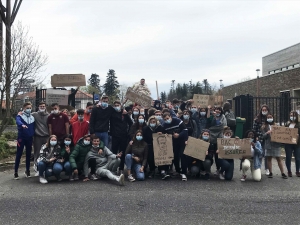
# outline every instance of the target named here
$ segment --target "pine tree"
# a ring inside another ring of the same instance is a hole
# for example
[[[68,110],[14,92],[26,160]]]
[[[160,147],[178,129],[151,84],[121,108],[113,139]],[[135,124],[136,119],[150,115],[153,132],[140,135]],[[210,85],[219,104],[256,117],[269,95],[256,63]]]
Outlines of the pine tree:
[[[119,82],[117,80],[117,76],[116,78],[115,71],[113,69],[109,69],[109,70],[107,74],[106,81],[103,87],[104,87],[104,91],[106,95],[110,97],[114,97],[118,94]]]
[[[95,74],[92,74],[88,81],[88,84],[93,88],[89,88],[91,89],[98,93],[98,94],[101,93],[101,89],[99,75],[94,73]]]
[[[161,102],[165,102],[167,97],[167,95],[165,91],[163,92],[161,92],[161,100],[160,98]]]

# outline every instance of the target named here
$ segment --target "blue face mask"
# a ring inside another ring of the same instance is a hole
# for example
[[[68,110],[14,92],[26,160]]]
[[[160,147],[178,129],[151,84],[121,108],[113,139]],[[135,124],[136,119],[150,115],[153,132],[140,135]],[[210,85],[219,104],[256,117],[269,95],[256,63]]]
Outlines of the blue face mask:
[[[87,110],[88,113],[91,113],[92,110],[88,109],[90,110]]]
[[[120,107],[114,107],[114,108],[118,113],[120,111]]]
[[[189,115],[183,115],[183,117],[185,120],[189,119]]]
[[[144,123],[144,119],[140,119],[138,120],[140,124],[143,124]]]
[[[140,115],[145,115],[145,113],[144,112],[140,112]]]
[[[136,136],[136,140],[139,141],[140,141],[144,138],[141,136]]]
[[[108,107],[108,103],[104,102],[103,103],[102,101],[101,106],[104,108]]]
[[[156,119],[159,120],[161,119],[161,116],[155,116]]]
[[[71,143],[71,141],[65,141],[67,140],[64,141],[65,145],[69,146]]]
[[[155,123],[150,123],[150,127],[154,128],[156,125]]]
[[[197,112],[197,109],[196,108],[192,108],[191,111],[193,113]]]
[[[171,119],[167,119],[169,120],[165,120],[166,125],[167,124],[170,124],[171,123]]]
[[[200,112],[201,117],[202,116],[205,116],[206,114],[206,112]]]
[[[209,139],[209,136],[202,136],[202,139],[206,141]]]
[[[31,109],[25,109],[25,111],[28,115],[29,114],[31,113]]]
[[[57,143],[57,141],[50,141],[50,145],[53,146],[55,146]]]
[[[219,113],[214,115],[216,115],[218,117],[221,115]]]
[[[135,111],[134,110],[133,115],[138,115],[140,113]]]

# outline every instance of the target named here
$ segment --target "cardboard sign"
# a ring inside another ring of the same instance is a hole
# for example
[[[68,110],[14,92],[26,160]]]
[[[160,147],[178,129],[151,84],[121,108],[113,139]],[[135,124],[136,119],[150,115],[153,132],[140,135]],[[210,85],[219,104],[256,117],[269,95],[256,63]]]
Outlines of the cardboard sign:
[[[53,74],[55,75],[51,76],[51,83],[52,87],[64,87],[81,86],[86,86],[86,80],[85,75],[81,74]]]
[[[132,88],[128,88],[126,94],[126,98],[133,102],[138,104],[146,108],[151,108],[152,98],[142,93],[138,93],[134,92]]]
[[[191,137],[189,137],[188,142],[188,143],[185,148],[184,153],[184,154],[203,161],[205,160],[207,150],[208,150],[210,143],[202,140]]]
[[[279,126],[271,126],[271,141],[273,142],[289,144],[297,144],[298,138],[298,129],[296,128],[291,128]]]
[[[218,138],[217,140],[219,153],[218,156],[219,158],[226,159],[239,159],[245,157],[250,157],[252,156],[251,152],[251,148],[250,139],[244,139],[226,138]]]
[[[198,106],[207,107],[209,105],[213,106],[215,103],[215,96],[209,95],[194,94],[193,97],[194,104]]]
[[[159,135],[156,133],[154,133],[153,136],[153,146],[155,165],[158,166],[167,165],[171,165],[174,157],[173,152],[172,137],[170,134],[169,136],[165,134]]]
[[[46,103],[47,105],[51,105],[53,103],[58,103],[60,105],[68,105],[68,101],[69,91],[65,90],[47,89],[46,92]]]

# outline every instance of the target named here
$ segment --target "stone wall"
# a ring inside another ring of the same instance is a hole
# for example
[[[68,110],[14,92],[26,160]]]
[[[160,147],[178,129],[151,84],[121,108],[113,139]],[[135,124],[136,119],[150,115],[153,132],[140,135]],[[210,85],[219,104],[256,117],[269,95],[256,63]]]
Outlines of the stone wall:
[[[260,78],[238,83],[233,85],[227,86],[222,89],[222,93],[224,97],[224,100],[231,99],[237,96],[250,94],[248,95],[263,97],[279,97],[281,91],[290,91],[292,97],[293,95],[293,89],[300,89],[300,68],[296,68],[298,69],[294,69],[278,73],[271,75],[259,77]],[[257,88],[258,90],[258,96],[257,93]],[[294,97],[299,97],[298,95]]]

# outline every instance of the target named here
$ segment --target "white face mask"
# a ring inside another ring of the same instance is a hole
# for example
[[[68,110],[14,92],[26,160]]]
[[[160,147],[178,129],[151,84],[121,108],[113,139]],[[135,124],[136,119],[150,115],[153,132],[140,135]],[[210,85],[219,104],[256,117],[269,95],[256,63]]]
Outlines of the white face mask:
[[[58,114],[59,112],[59,110],[53,110],[54,115],[55,114]]]
[[[40,113],[41,112],[45,112],[45,108],[39,108]]]
[[[262,112],[262,115],[267,115],[268,113],[268,111],[264,111],[266,112]]]
[[[271,119],[267,119],[267,122],[272,123],[273,122],[273,118],[269,118]]]

